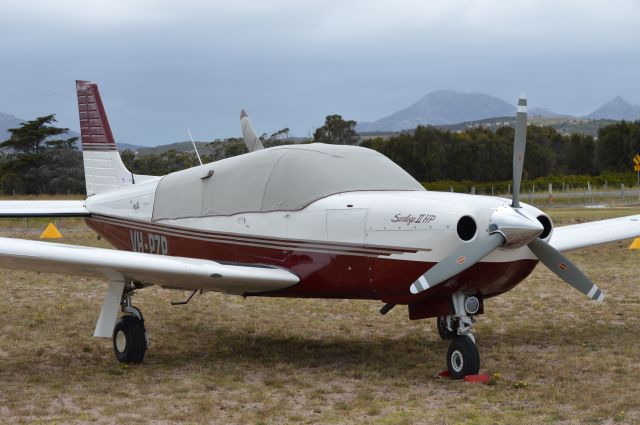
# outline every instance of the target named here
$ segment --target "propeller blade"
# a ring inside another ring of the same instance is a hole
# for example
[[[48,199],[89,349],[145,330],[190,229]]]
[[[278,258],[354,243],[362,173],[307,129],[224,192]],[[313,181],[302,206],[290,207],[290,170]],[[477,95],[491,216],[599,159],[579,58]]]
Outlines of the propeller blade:
[[[520,96],[518,103],[515,130],[513,157],[513,182],[512,186],[513,190],[512,201],[512,208],[520,208],[519,198],[526,144],[527,120],[527,101],[526,96],[523,92]]]
[[[590,298],[600,302],[604,299],[604,293],[576,266],[561,253],[543,240],[536,238],[527,245],[531,250],[545,266],[563,280]]]
[[[240,118],[243,137],[245,144],[250,152],[261,150],[264,148],[246,112],[243,109],[241,112]]]
[[[465,244],[462,248],[445,258],[430,269],[415,282],[411,285],[410,290],[412,294],[417,294],[438,284],[462,272],[475,264],[505,242],[504,236],[499,233],[493,233],[484,238],[480,238],[472,242]]]

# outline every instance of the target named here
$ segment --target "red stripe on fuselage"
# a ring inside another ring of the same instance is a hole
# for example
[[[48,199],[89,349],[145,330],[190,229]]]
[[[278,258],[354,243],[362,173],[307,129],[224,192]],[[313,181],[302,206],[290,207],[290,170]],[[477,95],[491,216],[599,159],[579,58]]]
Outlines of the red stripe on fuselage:
[[[387,258],[392,251],[416,252],[409,249],[385,247],[378,247],[379,251],[368,251],[366,247],[343,244],[327,244],[320,250],[307,246],[311,241],[303,241],[228,234],[228,239],[220,238],[221,234],[171,226],[158,226],[153,223],[96,215],[86,219],[87,225],[110,242],[115,248],[123,250],[133,250],[131,230],[142,231],[145,241],[149,233],[166,236],[168,245],[168,255],[206,259],[221,262],[274,265],[286,269],[299,276],[301,281],[292,287],[261,295],[268,296],[354,299],[375,299],[396,303],[407,303],[428,297],[446,298],[458,290],[479,293],[486,297],[497,295],[512,288],[529,275],[537,263],[534,259],[495,263],[478,263],[449,281],[416,295],[409,294],[409,285],[436,263],[430,263]]]

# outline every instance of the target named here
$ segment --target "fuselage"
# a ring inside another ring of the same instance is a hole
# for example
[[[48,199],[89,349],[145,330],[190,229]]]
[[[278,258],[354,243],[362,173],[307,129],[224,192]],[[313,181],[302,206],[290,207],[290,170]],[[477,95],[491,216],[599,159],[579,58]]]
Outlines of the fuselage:
[[[300,276],[300,282],[294,286],[273,292],[252,295],[302,297],[376,299],[393,303],[412,303],[428,299],[438,299],[447,304],[451,294],[457,291],[480,294],[484,299],[511,289],[529,275],[538,262],[527,247],[497,250],[472,267],[438,286],[417,295],[410,295],[409,286],[431,267],[465,243],[458,235],[457,226],[461,217],[470,215],[477,224],[477,230],[470,241],[487,231],[491,216],[498,207],[509,204],[510,200],[502,198],[440,192],[416,191],[358,191],[338,193],[321,198],[296,211],[245,212],[228,215],[166,219],[153,219],[159,178],[88,198],[86,204],[92,215],[86,219],[89,226],[118,249],[165,255],[209,259],[221,262],[270,265],[284,268]],[[537,208],[523,204],[524,209],[536,216],[542,214]]]

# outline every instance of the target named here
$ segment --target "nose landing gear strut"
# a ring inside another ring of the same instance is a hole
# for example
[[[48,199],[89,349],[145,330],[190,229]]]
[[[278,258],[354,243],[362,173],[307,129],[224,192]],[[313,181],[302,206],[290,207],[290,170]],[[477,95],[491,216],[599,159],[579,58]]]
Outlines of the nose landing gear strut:
[[[444,340],[451,340],[447,353],[447,366],[450,377],[454,379],[461,379],[468,375],[474,375],[479,372],[480,364],[480,358],[474,337],[471,332],[474,322],[473,315],[479,312],[480,304],[480,300],[474,295],[468,295],[457,293],[452,296],[452,300],[454,315],[443,316],[437,317],[437,327],[440,337]]]

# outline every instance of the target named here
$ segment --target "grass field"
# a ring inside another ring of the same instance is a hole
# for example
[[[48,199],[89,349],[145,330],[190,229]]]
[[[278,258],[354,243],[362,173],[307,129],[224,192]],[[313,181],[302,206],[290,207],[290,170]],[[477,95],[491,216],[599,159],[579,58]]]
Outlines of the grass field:
[[[527,424],[550,423],[577,424],[640,423],[640,364],[640,280],[636,275],[640,252],[628,250],[626,241],[569,254],[608,294],[604,304],[595,304],[539,266],[525,282],[507,294],[485,301],[486,314],[479,318],[475,331],[484,371],[497,375],[492,386],[439,380],[433,376],[445,367],[446,343],[439,340],[433,320],[410,322],[404,308],[396,308],[385,317],[378,315],[378,302],[242,298],[210,293],[196,296],[189,305],[172,307],[168,302],[184,295],[151,287],[137,293],[134,302],[143,310],[152,342],[143,365],[125,366],[116,362],[109,339],[91,338],[106,283],[97,280],[0,270],[0,423],[96,423],[100,424],[247,423],[449,424],[460,423],[493,424]],[[550,210],[557,225],[639,213],[640,209],[557,209]],[[0,220],[0,236],[37,238],[47,221]],[[76,218],[58,222],[67,243],[105,246]]]

